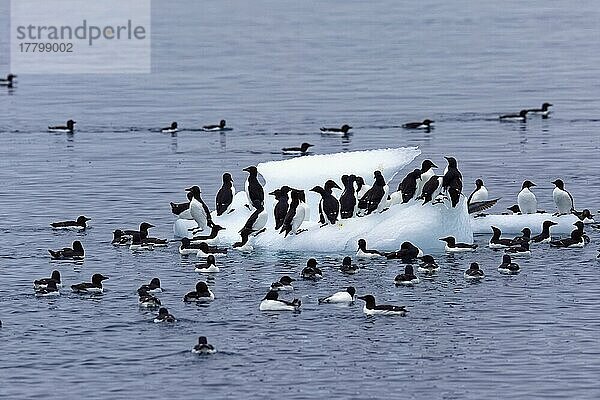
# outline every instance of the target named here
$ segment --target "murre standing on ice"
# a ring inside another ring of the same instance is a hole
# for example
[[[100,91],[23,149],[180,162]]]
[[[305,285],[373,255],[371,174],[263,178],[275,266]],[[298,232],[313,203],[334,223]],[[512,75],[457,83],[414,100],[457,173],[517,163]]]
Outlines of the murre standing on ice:
[[[300,226],[304,220],[305,214],[305,208],[300,205],[301,191],[292,188],[291,195],[291,202],[280,231],[280,233],[284,233],[284,237],[287,237],[290,232],[296,234],[300,233]]]
[[[366,302],[363,308],[363,312],[368,315],[396,315],[405,316],[408,311],[405,306],[387,305],[376,305],[375,299],[373,295],[368,294],[368,295],[360,296],[356,297]]]
[[[480,212],[485,210],[491,207],[496,204],[499,199],[488,200],[489,193],[482,179],[477,179],[475,183],[476,187],[469,197],[467,201],[468,211],[471,214]]]
[[[320,130],[323,133],[330,134],[347,135],[349,130],[353,128],[345,123],[341,128],[335,128],[321,127]]]
[[[355,300],[356,289],[352,286],[349,286],[346,290],[337,292],[332,295],[318,299],[318,304],[352,304]]]
[[[229,213],[233,211],[230,207],[233,201],[236,191],[233,185],[233,181],[232,177],[230,173],[224,173],[222,177],[222,185],[217,193],[215,203],[216,201],[216,206],[217,216],[220,216],[225,213]]]
[[[354,184],[356,177],[355,175],[342,175],[341,180],[344,188],[339,200],[340,206],[340,218],[345,219],[352,218],[354,215],[357,201],[354,188]]]
[[[417,181],[417,187],[415,195],[418,199],[422,194],[423,188],[426,183],[435,175],[435,168],[438,168],[430,159],[425,159],[421,165],[421,173],[420,177]]]
[[[48,126],[48,130],[49,132],[58,133],[74,133],[74,126],[76,123],[76,121],[71,120],[67,120],[66,126]]]
[[[82,215],[78,217],[76,221],[63,221],[50,223],[52,228],[58,230],[74,230],[81,231],[87,229],[87,221],[90,221],[91,219]]]
[[[359,176],[355,176],[355,180],[354,181],[356,185],[355,191],[356,193],[357,200],[359,200],[366,194],[369,189],[371,189],[371,186],[367,185],[364,180],[363,177]]]
[[[288,194],[291,189],[287,186],[283,186],[279,189],[276,189],[268,194],[275,196],[276,203],[274,208],[275,230],[279,230],[283,225],[289,206],[289,198]]]
[[[313,145],[306,142],[302,143],[300,147],[290,147],[282,148],[283,153],[289,155],[303,155],[307,154],[309,148],[315,146]]]
[[[202,231],[208,227],[212,227],[213,224],[209,208],[201,198],[201,190],[199,186],[196,185],[184,190],[192,193],[192,199],[190,202],[190,213],[192,217],[198,225],[196,228],[189,228],[188,230],[195,234]]]
[[[228,130],[226,127],[226,121],[221,119],[218,125],[204,125],[202,128],[202,130],[207,131],[219,131]]]
[[[457,243],[455,238],[451,236],[439,239],[440,240],[446,242],[445,249],[446,252],[470,252],[475,251],[478,246],[477,244]]]
[[[549,107],[553,106],[553,104],[545,102],[544,102],[541,107],[542,108],[536,109],[527,109],[528,114],[529,113],[536,114],[541,114],[542,118],[546,118],[549,116],[550,112]]]
[[[553,193],[553,199],[558,211],[555,215],[564,215],[569,214],[575,209],[574,204],[574,200],[572,196],[569,192],[564,189],[564,183],[561,179],[557,179],[552,182],[555,186]]]
[[[549,243],[551,240],[550,227],[556,225],[557,225],[557,223],[549,220],[547,220],[543,222],[542,227],[542,232],[538,235],[532,237],[531,240],[532,243]]]
[[[245,184],[245,191],[247,196],[248,202],[247,207],[251,210],[264,206],[264,190],[258,179],[258,171],[256,166],[250,166],[243,169],[245,171],[249,174]]]
[[[172,122],[170,126],[168,127],[161,128],[161,133],[174,133],[178,132],[178,126],[177,122]]]
[[[423,186],[419,199],[423,199],[423,205],[429,202],[431,202],[434,197],[436,197],[441,187],[443,177],[435,175],[433,175]]]
[[[403,124],[402,127],[405,129],[419,129],[430,130],[434,121],[427,119],[426,119],[421,122],[411,122]]]
[[[375,211],[381,212],[386,202],[389,189],[381,172],[377,170],[374,173],[374,177],[375,181],[372,187],[360,199],[358,203],[358,215],[361,216],[368,215]]]
[[[342,189],[334,181],[328,180],[323,187],[319,186],[312,187],[311,191],[320,194],[321,198],[319,205],[319,213],[320,217],[319,221],[323,226],[328,224],[335,225],[338,219],[340,206],[339,202],[333,194],[332,190],[333,188]]]
[[[459,201],[460,196],[462,192],[463,183],[462,182],[462,175],[457,166],[457,160],[453,157],[445,157],[448,163],[445,173],[442,180],[442,189],[448,193],[450,197],[452,203],[452,207],[456,207]]]
[[[522,185],[522,188],[517,197],[518,203],[518,208],[521,214],[533,214],[537,213],[537,200],[535,194],[531,190],[532,187],[536,186],[534,183],[528,180],[525,180]]]
[[[406,177],[402,180],[398,187],[397,191],[402,194],[402,203],[406,203],[412,199],[416,195],[417,191],[418,182],[421,178],[421,169],[416,168],[412,172],[408,173]]]
[[[85,254],[84,249],[81,242],[76,240],[72,244],[72,248],[65,248],[58,250],[48,250],[49,254],[50,254],[53,261],[83,261]]]
[[[249,235],[253,234],[255,236],[265,231],[265,227],[268,220],[268,216],[266,211],[264,207],[260,206],[252,213],[246,222],[244,227],[238,232],[243,235],[245,234]]]
[[[518,113],[508,114],[502,115],[498,118],[502,121],[516,121],[525,122],[528,111],[524,109]]]

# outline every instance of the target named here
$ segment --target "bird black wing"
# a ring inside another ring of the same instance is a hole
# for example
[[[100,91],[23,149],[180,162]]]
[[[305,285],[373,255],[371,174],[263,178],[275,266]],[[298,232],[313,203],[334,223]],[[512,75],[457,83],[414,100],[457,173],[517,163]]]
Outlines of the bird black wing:
[[[494,199],[490,200],[477,202],[470,204],[468,204],[468,210],[469,214],[471,214],[483,211],[488,209],[492,207],[498,202],[499,198],[498,199]]]

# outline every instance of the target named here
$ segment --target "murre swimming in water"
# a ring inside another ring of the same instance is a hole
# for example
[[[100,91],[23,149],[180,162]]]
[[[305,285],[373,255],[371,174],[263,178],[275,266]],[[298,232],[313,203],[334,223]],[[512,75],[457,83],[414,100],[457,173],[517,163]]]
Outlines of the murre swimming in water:
[[[361,216],[368,215],[375,211],[381,212],[386,202],[388,191],[388,187],[381,172],[377,170],[374,173],[374,177],[375,181],[372,187],[359,199],[358,206],[358,215]]]
[[[283,225],[289,206],[289,198],[288,194],[291,189],[287,186],[282,186],[282,187],[271,192],[269,194],[275,197],[276,203],[274,208],[275,230],[280,230]]]
[[[526,227],[522,229],[522,235],[516,237],[511,240],[511,244],[510,247],[515,246],[519,246],[523,244],[524,243],[529,243],[531,239],[531,232],[530,228]]]
[[[534,183],[528,180],[525,180],[522,185],[522,188],[518,195],[518,206],[519,212],[523,214],[535,214],[537,211],[537,200],[535,194],[531,190],[532,187],[536,186]]]
[[[290,232],[297,234],[301,232],[299,232],[301,224],[304,220],[305,214],[305,209],[300,206],[300,191],[292,188],[291,195],[291,202],[280,231],[280,233],[284,233],[284,237],[287,237]]]
[[[329,224],[334,225],[337,221],[339,214],[340,205],[339,202],[332,192],[333,187],[334,188],[342,189],[334,181],[328,180],[324,187],[318,186],[313,187],[310,191],[320,194],[321,198],[319,205],[319,213],[320,217],[319,222],[323,225]]]
[[[11,73],[7,75],[6,79],[0,79],[0,86],[4,86],[9,88],[13,88],[14,82],[16,77],[18,76]]]
[[[59,271],[57,270],[53,270],[50,278],[42,278],[34,281],[33,285],[35,290],[36,289],[40,289],[46,287],[50,281],[54,281],[57,287],[62,287],[61,276]]]
[[[135,232],[132,237],[131,244],[130,243],[129,249],[133,251],[140,251],[147,250],[151,251],[154,250],[154,244],[150,242],[147,242],[143,240],[141,235],[139,232]]]
[[[76,121],[70,120],[66,121],[66,126],[60,126],[62,125],[56,126],[48,126],[48,130],[49,132],[58,133],[74,133],[74,126],[76,123]]]
[[[555,186],[553,193],[553,199],[558,211],[555,215],[564,215],[569,214],[575,209],[574,204],[574,200],[572,196],[569,192],[564,189],[564,183],[561,179],[557,179],[552,182]]]
[[[551,247],[564,248],[582,248],[586,245],[582,233],[577,229],[572,231],[570,237],[557,240],[549,242]]]
[[[229,213],[233,211],[230,207],[233,201],[236,191],[233,185],[233,181],[232,177],[230,173],[224,173],[222,177],[223,182],[221,187],[217,193],[215,203],[216,201],[216,206],[217,216],[221,216],[223,214],[227,212]]]
[[[345,289],[347,290],[337,292],[329,296],[317,299],[319,304],[352,304],[355,300],[356,289],[352,285]]]
[[[420,259],[422,263],[420,264],[418,268],[418,272],[424,273],[426,275],[432,275],[436,273],[440,268],[433,257],[433,256],[429,255],[425,255],[421,257],[418,258]]]
[[[385,255],[387,259],[399,259],[403,262],[410,263],[420,256],[422,256],[422,251],[417,247],[411,243],[405,240],[401,245],[399,250],[394,252],[386,253]]]
[[[189,209],[190,203],[193,196],[192,192],[187,192],[187,197],[188,201],[183,203],[178,203],[170,202],[171,210],[173,214],[182,219],[193,219],[190,214]]]
[[[358,271],[359,267],[357,265],[353,264],[352,263],[352,258],[348,256],[347,256],[343,259],[341,268],[340,269],[341,272],[347,274],[354,274]]]
[[[368,315],[396,315],[405,316],[408,311],[405,306],[387,305],[376,305],[375,299],[373,295],[368,294],[368,295],[360,296],[356,297],[366,302],[363,308],[363,312]]]
[[[137,233],[140,234],[140,237],[148,237],[149,233],[149,229],[155,227],[155,226],[151,224],[146,222],[142,222],[139,227],[139,230],[122,230],[122,235],[126,236],[133,237],[133,235]]]
[[[249,174],[245,184],[245,190],[247,197],[249,203],[248,206],[251,210],[264,206],[264,190],[262,186],[258,180],[258,169],[254,166],[250,166],[242,170],[245,171]]]
[[[415,195],[417,198],[421,197],[424,185],[435,175],[435,168],[438,168],[430,159],[425,159],[421,165],[421,173],[420,177],[417,181],[417,187]]]
[[[278,298],[278,291],[270,290],[260,303],[259,310],[262,311],[299,311],[301,306],[301,299],[293,299],[292,301],[288,301],[282,300]]]
[[[523,242],[521,244],[507,248],[504,250],[506,254],[508,254],[514,257],[527,257],[531,256],[530,246],[528,242]]]
[[[477,244],[457,243],[455,237],[450,236],[443,238],[438,239],[445,242],[446,242],[445,249],[446,252],[470,252],[475,251],[478,246]]]
[[[178,126],[177,122],[172,122],[170,126],[168,127],[162,128],[161,131],[163,133],[174,133],[178,132]]]
[[[70,230],[75,230],[79,231],[87,229],[87,221],[90,221],[91,219],[82,215],[78,217],[76,221],[68,221],[54,222],[50,224],[53,229],[58,230],[63,230],[61,229]]]
[[[83,261],[85,254],[84,249],[80,241],[75,240],[72,244],[72,248],[65,248],[58,250],[48,250],[49,254],[50,254],[53,261]]]
[[[550,227],[558,224],[558,223],[548,220],[547,220],[543,222],[542,226],[542,230],[540,234],[532,237],[531,239],[531,243],[549,243],[551,240]]]
[[[103,288],[102,281],[109,279],[108,277],[97,273],[92,275],[91,282],[87,282],[76,284],[71,286],[72,291],[78,293],[103,293]]]
[[[347,135],[349,130],[353,128],[352,127],[346,124],[345,124],[340,127],[342,128],[333,128],[321,127],[320,130],[322,133],[333,134],[343,135]]]
[[[179,252],[181,255],[196,254],[197,254],[200,249],[201,245],[201,243],[205,243],[204,242],[196,241],[192,242],[190,239],[186,238],[182,238],[181,243],[179,247]]]
[[[197,257],[203,257],[205,256],[218,254],[222,255],[226,255],[228,251],[228,248],[224,247],[212,246],[205,242],[199,242],[198,245]],[[196,243],[191,243],[194,244]]]
[[[60,292],[56,282],[54,280],[50,280],[44,287],[39,287],[35,288],[35,296],[38,297],[50,297],[59,296]]]
[[[527,109],[527,113],[537,114],[541,114],[542,118],[546,118],[549,116],[550,112],[549,107],[553,106],[553,104],[545,102],[544,102],[541,107],[542,108],[537,109],[535,108],[531,109]]]
[[[203,231],[208,227],[212,227],[213,223],[211,216],[210,211],[208,207],[201,197],[201,190],[199,186],[196,185],[184,190],[192,193],[192,199],[190,202],[190,213],[192,217],[198,225],[196,228],[192,228],[188,229],[193,234]]]
[[[484,272],[480,269],[479,264],[475,262],[474,262],[472,263],[471,263],[469,268],[464,272],[464,278],[468,280],[477,280],[481,279],[485,276]]]
[[[227,229],[217,224],[213,224],[211,228],[211,233],[210,231],[209,235],[204,235],[194,236],[189,240],[193,242],[195,241],[199,241],[210,240],[216,238],[218,234],[221,230]]]
[[[207,339],[206,337],[202,336],[201,335],[198,339],[198,344],[196,344],[192,350],[192,353],[196,354],[200,354],[207,355],[214,354],[217,352],[214,346],[210,344],[208,344]]]
[[[519,112],[520,113],[515,113],[502,115],[498,118],[502,121],[518,121],[525,122],[526,120],[528,111],[524,109]]]
[[[595,222],[594,219],[594,215],[592,214],[591,213],[589,209],[583,209],[581,212],[573,209],[572,214],[574,214],[581,221],[585,224],[590,224]]]
[[[302,143],[300,147],[290,147],[282,148],[282,152],[285,154],[290,155],[303,155],[307,154],[309,148],[315,146],[313,145],[305,142],[303,143]]]
[[[163,307],[161,307],[158,312],[158,315],[153,319],[154,323],[159,323],[166,322],[171,323],[176,322],[176,318],[171,314],[169,312],[167,308]]]
[[[416,168],[412,172],[408,173],[406,177],[402,180],[398,187],[397,191],[402,193],[402,203],[406,203],[412,199],[416,195],[417,189],[417,183],[421,176],[421,169]]]
[[[411,286],[419,283],[420,281],[418,277],[414,274],[414,270],[412,265],[406,265],[404,273],[396,276],[394,281],[396,286]]]
[[[441,184],[443,179],[441,176],[433,175],[423,186],[422,192],[420,198],[423,199],[423,205],[429,202],[431,202],[434,197],[436,197],[439,192],[439,189],[441,189]]]
[[[344,187],[343,191],[339,199],[340,209],[340,219],[346,219],[354,217],[357,201],[354,187],[354,183],[356,179],[356,175],[342,175],[341,180]]]
[[[152,293],[161,293],[163,290],[161,286],[161,282],[159,278],[155,277],[156,278],[152,278],[149,284],[144,284],[140,286],[137,290],[138,294],[143,292]]]
[[[367,249],[367,244],[365,239],[359,239],[358,242],[358,247],[356,255],[360,258],[367,258],[386,257],[384,256],[386,255],[379,251],[372,249]]]
[[[132,236],[125,235],[123,231],[119,229],[118,229],[113,232],[113,238],[111,242],[112,245],[117,246],[122,246],[129,245],[131,241]]]
[[[207,257],[206,262],[202,264],[197,264],[194,271],[200,273],[215,273],[220,271],[219,267],[217,266],[216,265],[216,261],[214,255],[210,254]]]
[[[277,281],[271,284],[270,289],[271,290],[279,291],[283,291],[294,290],[292,283],[296,280],[286,275],[282,277]]]
[[[161,306],[162,305],[160,299],[151,294],[146,291],[140,291],[142,292],[138,292],[139,297],[138,299],[138,303],[140,307],[151,308],[156,308]]]
[[[202,281],[198,281],[195,287],[195,291],[189,292],[184,296],[183,301],[186,302],[208,302],[213,301],[215,297],[212,291],[208,287],[206,283]]]
[[[588,235],[584,233],[584,223],[581,221],[577,221],[573,224],[579,232],[581,234],[584,241],[584,244],[586,244],[590,243],[590,239]]]
[[[227,130],[226,125],[226,120],[220,120],[219,124],[217,125],[205,125],[201,128],[205,131],[220,131]]]
[[[452,207],[456,207],[459,201],[460,196],[462,192],[463,183],[462,182],[462,175],[457,166],[457,160],[453,157],[445,157],[448,163],[445,174],[442,179],[442,189],[448,193],[450,197],[452,203]]]
[[[498,271],[502,274],[517,274],[520,272],[520,268],[518,264],[513,262],[509,254],[505,254],[504,253],[502,262],[498,267]]]
[[[310,258],[307,262],[307,266],[302,270],[301,275],[303,279],[316,281],[322,279],[323,275],[321,270],[317,267],[317,262],[314,258]]]
[[[403,124],[402,127],[405,129],[423,129],[428,130],[431,128],[434,121],[427,119],[426,119],[421,122],[411,122]]]
[[[493,233],[492,237],[491,237],[489,242],[488,247],[492,249],[500,249],[510,247],[512,243],[512,239],[506,238],[501,238],[501,230],[495,226],[491,226]]]

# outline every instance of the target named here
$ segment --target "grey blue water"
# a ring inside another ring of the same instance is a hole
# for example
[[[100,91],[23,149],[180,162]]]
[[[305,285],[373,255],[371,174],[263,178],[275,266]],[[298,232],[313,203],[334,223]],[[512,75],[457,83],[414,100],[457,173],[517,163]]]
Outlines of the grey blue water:
[[[551,209],[552,179],[563,178],[579,206],[598,211],[600,103],[600,14],[597,2],[539,1],[472,2],[468,1],[223,1],[153,2],[153,72],[149,75],[21,75],[14,91],[0,90],[0,373],[0,399],[109,398],[355,398],[557,398],[599,399],[600,276],[595,258],[600,234],[589,232],[593,243],[580,251],[536,250],[517,276],[498,275],[499,254],[485,249],[469,255],[436,255],[442,267],[439,275],[412,288],[395,288],[392,278],[403,268],[396,262],[366,262],[355,276],[343,276],[334,268],[345,254],[318,254],[258,251],[248,255],[228,255],[221,272],[208,281],[218,298],[208,306],[185,305],[180,299],[200,278],[193,271],[194,259],[182,259],[173,243],[166,249],[137,254],[109,245],[113,228],[137,226],[142,220],[153,222],[155,235],[172,238],[169,201],[184,201],[183,188],[200,183],[211,205],[223,171],[231,171],[239,189],[245,176],[241,169],[261,161],[281,159],[280,148],[311,142],[315,154],[414,145],[441,166],[445,155],[456,155],[468,189],[483,177],[493,197],[502,197],[494,212],[514,204],[523,179],[535,181],[540,207]],[[83,266],[59,265],[65,283],[86,282],[95,271],[109,276],[104,295],[93,298],[67,293],[54,300],[34,298],[31,280],[49,275],[53,268],[46,251],[81,239],[88,253]],[[294,295],[303,299],[303,312],[274,315],[257,311],[269,284],[284,273],[297,277],[308,256],[318,257],[326,276],[318,283],[297,282]],[[389,303],[406,305],[410,311],[406,318],[364,317],[361,302],[347,308],[317,306],[317,298],[349,285]],[[135,289],[157,275],[167,290],[159,297],[179,321],[171,327],[152,324],[153,312],[138,309]],[[538,106],[546,100],[556,105],[550,119],[531,118],[527,123],[499,123],[498,114]],[[49,222],[89,215],[93,228],[82,234],[52,232]],[[189,352],[201,333],[220,350],[212,357],[197,357]],[[320,136],[319,126],[352,124],[354,133],[346,139]],[[465,282],[462,273],[471,261],[478,261],[488,275],[479,285]],[[437,125],[428,133],[402,130],[401,123],[430,117]],[[49,134],[44,128],[74,118],[78,123],[75,135]],[[224,118],[234,130],[223,134],[190,131]],[[173,136],[151,131],[177,121],[184,130]],[[488,236],[474,238],[484,248]],[[3,1],[0,15],[6,15],[8,5]],[[0,73],[9,73],[4,59]]]

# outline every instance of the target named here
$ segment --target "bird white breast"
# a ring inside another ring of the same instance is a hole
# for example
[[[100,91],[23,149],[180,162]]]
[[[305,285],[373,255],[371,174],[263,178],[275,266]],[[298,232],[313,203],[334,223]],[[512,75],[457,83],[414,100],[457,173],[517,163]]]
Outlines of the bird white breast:
[[[438,267],[426,268],[419,266],[417,269],[417,271],[422,273],[429,274],[436,272],[439,270],[439,265]]]
[[[568,192],[565,191],[558,188],[553,189],[553,199],[556,206],[559,212],[563,214],[570,213],[571,209],[574,208],[574,204],[572,202]]]
[[[363,312],[368,315],[404,315],[406,311],[396,311],[386,310],[368,309],[365,304],[363,308]]]
[[[519,270],[513,271],[506,267],[499,266],[498,269],[498,270],[500,274],[509,275],[515,274],[519,272]]]
[[[220,271],[220,269],[215,265],[210,265],[209,267],[205,268],[195,268],[195,272],[202,273],[215,273]]]
[[[182,248],[180,245],[179,249],[179,253],[182,255],[196,254],[198,253],[198,249],[186,248]]]
[[[254,223],[252,227],[253,231],[257,231],[261,230],[266,226],[268,218],[268,215],[266,211],[262,211]]]
[[[475,249],[468,247],[463,248],[461,247],[449,247],[447,244],[445,247],[445,251],[448,252],[471,252],[475,251]]]
[[[164,133],[173,133],[178,132],[178,130],[176,127],[175,129],[169,128],[165,128],[167,129],[162,129],[161,132]]]
[[[519,208],[522,214],[535,214],[537,211],[537,201],[536,197],[530,189],[524,188],[519,192],[518,197],[518,202]]]
[[[187,219],[191,220],[194,219],[191,214],[190,209],[191,208],[189,208],[185,210],[178,215],[178,218],[183,219]]]
[[[464,278],[470,280],[474,280],[481,279],[485,276],[483,275],[469,275],[466,271],[464,274]]]
[[[290,305],[287,304],[277,300],[268,300],[266,299],[261,301],[259,308],[260,311],[293,311],[296,309],[294,306]]]
[[[189,209],[191,217],[197,222],[199,230],[204,230],[207,225],[207,216],[204,209],[203,205],[195,198],[191,200]]]
[[[324,303],[349,303],[354,301],[353,297],[346,291],[342,291],[334,294],[328,297],[323,300]]]
[[[51,291],[53,292],[44,293],[40,292],[36,292],[35,296],[38,297],[53,297],[60,296],[60,292],[58,291]]]
[[[364,258],[370,258],[383,257],[383,255],[376,253],[368,253],[364,252],[360,249],[356,252],[357,257]]]
[[[435,174],[435,172],[434,168],[430,168],[424,173],[422,173],[420,179],[417,180],[417,186],[415,194],[415,198],[421,196],[423,187],[424,187],[425,183],[429,181]]]
[[[417,277],[411,280],[401,281],[397,281],[396,283],[400,285],[407,286],[411,286],[420,282],[420,279]]]
[[[202,258],[206,258],[207,256],[212,255],[215,257],[223,257],[227,256],[227,253],[206,253],[201,250],[195,250],[196,252],[196,256]]]
[[[296,208],[296,212],[293,218],[292,223],[292,232],[296,233],[305,219],[305,212],[306,210],[303,203]]]
[[[489,196],[487,188],[483,186],[477,190],[473,195],[471,199],[471,203],[483,201],[487,201]]]
[[[488,246],[491,249],[502,249],[510,247],[506,245],[497,243],[492,243],[491,239]]]
[[[53,128],[48,128],[48,132],[55,133],[70,133],[71,131],[69,129]]]

